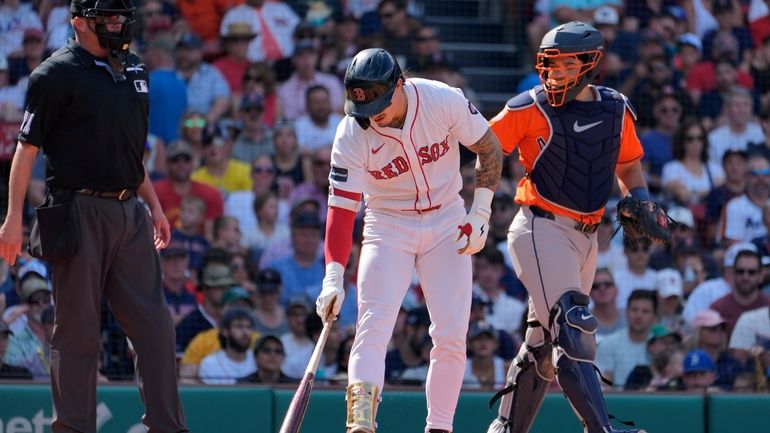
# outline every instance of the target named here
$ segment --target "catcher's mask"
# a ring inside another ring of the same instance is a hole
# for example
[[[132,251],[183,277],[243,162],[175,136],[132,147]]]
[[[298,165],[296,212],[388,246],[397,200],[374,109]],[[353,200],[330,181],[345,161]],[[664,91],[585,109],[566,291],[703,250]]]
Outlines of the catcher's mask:
[[[133,37],[133,25],[135,21],[135,15],[136,7],[132,4],[132,0],[72,0],[70,11],[72,16],[87,18],[89,27],[97,36],[101,47],[110,50],[113,55],[118,53],[125,57]],[[107,24],[117,24],[121,24],[120,31],[112,32],[108,30]]]
[[[590,25],[578,21],[574,21],[559,26],[551,30],[544,36],[537,54],[536,68],[547,97],[548,103],[554,107],[559,107],[572,100],[598,75],[600,61],[603,55],[604,44],[602,34]],[[557,65],[554,60],[572,58],[581,61],[573,66],[569,65]],[[552,74],[557,75],[558,83],[553,83],[549,78],[553,79]]]
[[[347,115],[357,118],[366,118],[376,115],[384,110],[389,106],[398,81],[403,76],[397,61],[389,52],[381,48],[364,49],[354,57],[345,74],[344,81],[347,97],[344,108]]]

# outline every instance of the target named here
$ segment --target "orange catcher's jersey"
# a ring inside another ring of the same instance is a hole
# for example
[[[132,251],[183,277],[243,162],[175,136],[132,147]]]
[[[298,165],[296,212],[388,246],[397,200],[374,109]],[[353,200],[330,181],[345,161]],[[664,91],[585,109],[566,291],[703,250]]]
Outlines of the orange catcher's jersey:
[[[507,155],[518,147],[519,151],[519,161],[528,173],[532,172],[535,164],[543,149],[552,137],[552,129],[546,117],[535,104],[520,107],[512,107],[508,105],[489,122],[490,126],[500,141],[503,151]],[[604,212],[603,208],[595,212],[588,214],[573,212],[563,207],[557,206],[539,196],[533,183],[529,176],[525,176],[520,180],[514,201],[522,205],[535,206],[558,215],[567,216],[583,223],[594,224],[599,222]],[[643,154],[643,150],[634,126],[634,117],[630,108],[626,106],[620,138],[620,150],[618,156],[617,164],[629,163],[641,158]],[[577,125],[576,128],[593,126],[587,117],[585,126]]]
[[[407,79],[403,87],[408,101],[406,119],[402,129],[380,127],[373,123],[365,131],[353,117],[346,116],[338,126],[334,140],[331,161],[329,205],[356,211],[359,198],[362,194],[368,208],[378,210],[426,212],[458,200],[462,182],[459,171],[460,155],[458,144],[473,145],[490,129],[486,120],[465,97],[460,89],[450,87],[440,82],[423,79]]]

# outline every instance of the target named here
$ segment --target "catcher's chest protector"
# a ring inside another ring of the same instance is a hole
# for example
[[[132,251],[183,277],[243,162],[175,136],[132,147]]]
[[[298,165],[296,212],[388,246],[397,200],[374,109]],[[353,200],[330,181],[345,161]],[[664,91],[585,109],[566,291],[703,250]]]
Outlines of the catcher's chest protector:
[[[621,135],[626,104],[624,98],[616,91],[603,87],[596,87],[600,96],[599,100],[589,102],[573,101],[556,110],[549,105],[542,87],[538,86],[535,90],[535,103],[548,120],[552,134],[550,141],[544,144],[529,175],[540,197],[551,203],[578,213],[590,214],[604,207],[614,187],[614,172],[620,149]]]

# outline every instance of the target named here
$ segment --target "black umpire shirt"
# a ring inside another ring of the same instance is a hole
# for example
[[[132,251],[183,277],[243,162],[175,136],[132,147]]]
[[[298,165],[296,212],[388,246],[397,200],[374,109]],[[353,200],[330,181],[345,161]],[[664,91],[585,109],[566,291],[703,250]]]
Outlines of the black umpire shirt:
[[[148,77],[146,66],[132,53],[123,74],[114,74],[105,59],[95,57],[70,38],[67,45],[56,52],[32,72],[28,85],[28,101],[18,140],[41,148],[46,157],[46,182],[49,187],[75,189],[86,188],[99,191],[115,191],[127,188],[138,188],[144,179],[142,160],[148,127]]]

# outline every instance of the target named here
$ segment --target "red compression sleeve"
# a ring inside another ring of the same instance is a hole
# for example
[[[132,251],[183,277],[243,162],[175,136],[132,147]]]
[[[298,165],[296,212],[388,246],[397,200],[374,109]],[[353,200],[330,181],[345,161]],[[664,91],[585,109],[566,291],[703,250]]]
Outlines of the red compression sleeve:
[[[356,213],[346,209],[330,206],[327,213],[325,245],[325,263],[333,261],[340,263],[343,267],[347,265],[352,246],[352,234],[355,221]]]

